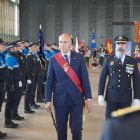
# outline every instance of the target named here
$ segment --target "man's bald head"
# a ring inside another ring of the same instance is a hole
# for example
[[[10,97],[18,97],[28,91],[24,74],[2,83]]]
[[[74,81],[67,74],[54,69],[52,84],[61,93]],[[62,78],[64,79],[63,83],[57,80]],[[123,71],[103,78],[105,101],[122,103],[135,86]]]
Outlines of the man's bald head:
[[[71,36],[68,34],[65,33],[61,35],[60,34],[59,38],[66,38],[71,40]]]
[[[66,54],[70,51],[69,47],[71,46],[71,36],[69,34],[65,34],[65,33],[59,36],[59,47],[61,52]]]

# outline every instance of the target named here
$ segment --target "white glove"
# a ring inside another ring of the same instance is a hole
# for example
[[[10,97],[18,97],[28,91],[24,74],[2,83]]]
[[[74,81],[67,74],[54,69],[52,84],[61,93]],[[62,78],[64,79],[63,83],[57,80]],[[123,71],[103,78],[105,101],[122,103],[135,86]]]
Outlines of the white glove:
[[[26,81],[28,82],[26,83],[31,84],[32,83],[30,79]]]
[[[140,100],[138,99],[134,99],[133,102],[134,107],[135,106],[139,106],[140,104]]]
[[[102,105],[100,106],[104,105],[104,97],[101,95],[98,96],[98,101],[99,105]]]
[[[22,83],[23,82],[19,81],[19,87],[22,87]]]

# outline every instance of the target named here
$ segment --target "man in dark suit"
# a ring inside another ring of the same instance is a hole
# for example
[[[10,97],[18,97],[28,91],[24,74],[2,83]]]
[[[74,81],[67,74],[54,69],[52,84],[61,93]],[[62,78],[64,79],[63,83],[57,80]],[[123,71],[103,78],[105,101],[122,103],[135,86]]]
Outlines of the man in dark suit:
[[[140,126],[140,106],[136,107],[132,106],[124,109],[119,109],[121,110],[112,112],[112,118],[108,119],[105,123],[103,128],[102,137],[101,135],[101,140],[139,140],[140,138],[140,132],[139,134]]]
[[[47,77],[46,88],[45,97],[46,95],[46,105],[45,107],[48,113],[52,111],[52,102],[51,104],[52,90],[53,92],[53,102],[55,111],[55,115],[57,128],[58,140],[66,140],[67,138],[67,130],[68,114],[70,114],[70,125],[69,125],[71,129],[73,140],[81,140],[82,138],[82,117],[84,101],[84,96],[87,101],[85,106],[89,114],[91,112],[92,108],[92,98],[88,75],[83,55],[79,53],[71,52],[69,48],[70,45],[71,47],[71,39],[70,35],[66,34],[62,34],[59,38],[59,42],[60,52],[50,58]]]
[[[132,98],[132,92],[131,83],[131,79],[133,80],[134,98],[133,104],[135,105],[139,105],[140,90],[139,73],[136,60],[135,59],[131,57],[126,55],[127,42],[130,40],[127,37],[123,36],[117,36],[114,40],[116,44],[116,54],[112,56],[108,57],[104,63],[100,76],[99,82],[98,93],[98,97],[99,95],[98,101],[100,105],[104,105],[104,96],[103,98],[106,80],[106,77],[109,76],[109,79],[108,84],[106,88],[106,93],[105,100],[107,101],[106,108],[106,115],[105,113],[106,118],[109,118],[111,113],[112,112],[119,109],[125,108],[131,106]]]

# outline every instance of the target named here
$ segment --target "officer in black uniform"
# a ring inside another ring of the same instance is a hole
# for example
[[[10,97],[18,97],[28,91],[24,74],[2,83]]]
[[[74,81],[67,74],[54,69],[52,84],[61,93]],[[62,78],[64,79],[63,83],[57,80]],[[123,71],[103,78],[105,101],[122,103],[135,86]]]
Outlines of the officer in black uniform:
[[[101,140],[139,140],[140,138],[140,132],[139,134],[140,126],[140,106],[136,107],[132,106],[124,109],[120,109],[119,111],[112,112],[112,118],[108,119],[105,123],[103,128],[102,137],[101,135]]]
[[[24,109],[24,113],[33,114],[36,112],[32,110],[31,111],[30,105],[34,92],[34,91],[36,84],[36,80],[37,76],[36,78],[37,68],[36,59],[34,55],[35,51],[36,53],[36,47],[35,49],[37,42],[32,42],[29,46],[28,44],[29,52],[26,59],[27,73],[27,80],[26,91],[25,98]]]
[[[107,101],[106,106],[106,115],[105,113],[106,118],[109,118],[111,113],[112,112],[119,109],[125,108],[131,106],[132,98],[132,92],[131,83],[131,79],[133,80],[134,98],[133,104],[135,105],[139,105],[140,89],[140,84],[139,73],[137,63],[135,59],[131,57],[126,55],[127,42],[130,40],[127,37],[123,36],[117,36],[114,40],[116,44],[116,50],[115,55],[108,57],[107,58],[103,66],[100,76],[98,90],[98,101],[100,105],[104,105],[104,92],[106,81],[107,76],[109,76],[109,80],[107,85],[106,90],[105,100]]]
[[[12,119],[15,120],[24,120],[24,117],[21,117],[18,113],[18,107],[20,103],[23,92],[24,86],[25,88],[26,80],[26,60],[25,56],[22,52],[25,47],[24,44],[24,39],[21,39],[17,41],[18,45],[19,45],[18,50],[17,54],[16,52],[16,57],[19,64],[19,68],[21,73],[20,72],[21,76],[21,79],[22,87],[18,88],[18,92],[16,100],[15,100],[13,108],[11,114],[12,112]]]
[[[2,105],[4,100],[5,90],[4,91],[5,87],[5,83],[7,83],[7,77],[8,79],[7,74],[8,74],[7,71],[7,67],[5,63],[5,59],[3,55],[2,54],[4,51],[4,45],[7,43],[3,42],[2,38],[0,38],[0,113],[1,111]],[[0,130],[0,139],[5,139],[3,138],[7,136],[7,134],[6,133],[2,133]]]
[[[16,100],[17,95],[19,90],[18,91],[19,87],[22,87],[21,78],[21,73],[20,71],[18,62],[16,58],[17,46],[16,41],[14,41],[7,44],[8,53],[6,54],[5,61],[8,67],[8,76],[7,93],[7,100],[5,110],[5,120],[4,127],[7,128],[17,128],[18,126],[18,124],[13,123],[11,120],[11,112],[13,108],[14,104],[14,103]]]

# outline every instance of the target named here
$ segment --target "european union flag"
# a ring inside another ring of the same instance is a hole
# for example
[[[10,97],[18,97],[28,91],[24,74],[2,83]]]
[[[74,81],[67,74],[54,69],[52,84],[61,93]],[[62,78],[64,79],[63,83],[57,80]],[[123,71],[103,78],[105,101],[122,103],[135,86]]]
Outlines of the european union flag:
[[[40,57],[41,63],[43,68],[46,69],[46,63],[44,51],[44,41],[42,32],[41,28],[41,24],[40,27],[38,35],[40,46],[38,53],[39,57]]]
[[[94,47],[96,50],[96,43],[94,33],[94,29],[93,32],[91,43],[91,47],[94,51]]]

